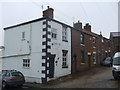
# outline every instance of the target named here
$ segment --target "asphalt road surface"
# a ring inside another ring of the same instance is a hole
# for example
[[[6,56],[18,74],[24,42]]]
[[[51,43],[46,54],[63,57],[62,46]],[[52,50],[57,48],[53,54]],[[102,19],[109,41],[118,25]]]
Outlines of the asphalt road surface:
[[[88,71],[90,72],[85,72],[84,75],[79,75],[74,79],[69,80],[65,82],[62,82],[62,83],[50,86],[47,88],[119,88],[120,90],[120,80],[114,80],[113,76],[112,75],[111,69],[113,68],[109,67],[100,67],[102,68],[98,68]]]
[[[109,67],[98,67],[100,68],[96,67],[98,68],[90,69],[89,71],[74,75],[70,79],[63,82],[58,83],[54,84],[51,84],[43,87],[41,88],[111,88],[111,89],[115,88],[120,89],[120,80],[114,80],[113,76],[112,75],[111,69],[113,68]],[[14,88],[16,89],[14,90],[25,90],[23,89],[27,90],[25,89],[30,90],[39,90],[37,89],[42,87],[33,87],[32,88],[28,86],[23,86],[23,88],[19,89]]]

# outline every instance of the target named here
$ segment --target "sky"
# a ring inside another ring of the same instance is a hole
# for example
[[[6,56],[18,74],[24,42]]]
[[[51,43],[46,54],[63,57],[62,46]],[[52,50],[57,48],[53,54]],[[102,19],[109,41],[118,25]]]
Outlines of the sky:
[[[110,32],[113,32],[118,31],[118,0],[112,0],[114,1],[108,0],[106,2],[101,0],[97,1],[94,0],[90,2],[90,0],[88,3],[88,0],[81,1],[77,0],[63,1],[56,2],[55,0],[51,1],[41,0],[36,1],[32,0],[26,1],[20,2],[22,1],[17,2],[17,0],[12,0],[14,1],[8,2],[9,1],[0,2],[0,46],[3,45],[4,45],[4,32],[3,28],[21,23],[31,20],[32,20],[43,17],[42,16],[42,11],[48,8],[46,7],[49,6],[53,8],[54,10],[54,19],[62,22],[71,26],[73,26],[73,22],[77,22],[78,20],[83,23],[83,27],[86,23],[89,23],[92,27],[92,32],[99,34],[101,30],[103,36],[107,38],[109,38]]]

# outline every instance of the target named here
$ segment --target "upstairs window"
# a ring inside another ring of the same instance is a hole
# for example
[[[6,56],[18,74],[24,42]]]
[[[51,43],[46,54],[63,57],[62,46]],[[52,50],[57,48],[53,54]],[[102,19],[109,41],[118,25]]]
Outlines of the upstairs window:
[[[93,43],[96,43],[96,39],[97,38],[93,37]]]
[[[83,35],[81,32],[80,37],[81,44],[84,44],[84,33]]]
[[[67,56],[68,52],[67,50],[62,50],[62,68],[68,68],[67,60]]]
[[[51,32],[53,32],[51,34],[53,39],[57,39],[57,29],[53,28],[52,28]]]
[[[67,28],[68,27],[64,26],[62,28],[62,39],[63,41],[67,41]]]
[[[104,39],[101,39],[101,42],[104,43]]]
[[[96,37],[93,37],[93,47],[96,47]]]
[[[22,32],[22,40],[25,40],[25,32]]]
[[[30,66],[30,59],[23,59],[23,67],[25,68],[29,68]]]

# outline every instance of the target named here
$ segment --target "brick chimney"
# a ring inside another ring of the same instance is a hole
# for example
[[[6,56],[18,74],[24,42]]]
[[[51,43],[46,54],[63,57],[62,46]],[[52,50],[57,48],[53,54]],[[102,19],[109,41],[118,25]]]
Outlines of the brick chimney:
[[[75,22],[73,27],[79,30],[82,30],[82,23],[78,21],[76,24]]]
[[[49,7],[48,5],[48,9],[43,11],[43,17],[45,17],[54,18],[53,11],[54,13],[54,9]]]
[[[88,24],[90,23],[86,23],[85,27],[84,25],[84,30],[91,32],[91,25]]]

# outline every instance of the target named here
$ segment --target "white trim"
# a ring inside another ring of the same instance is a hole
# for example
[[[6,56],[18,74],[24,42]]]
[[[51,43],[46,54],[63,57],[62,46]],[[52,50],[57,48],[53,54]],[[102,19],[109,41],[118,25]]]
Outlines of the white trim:
[[[96,54],[96,52],[93,52],[93,54]]]
[[[88,55],[91,55],[90,51],[89,53],[88,51]]]
[[[84,44],[80,44],[82,46],[86,46]]]

